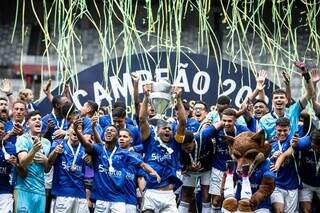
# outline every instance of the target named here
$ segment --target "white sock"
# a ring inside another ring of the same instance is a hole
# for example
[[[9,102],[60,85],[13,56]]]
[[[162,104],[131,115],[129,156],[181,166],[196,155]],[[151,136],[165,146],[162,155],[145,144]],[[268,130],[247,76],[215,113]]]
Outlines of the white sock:
[[[181,201],[178,209],[179,213],[188,213],[189,212],[189,208],[190,204],[186,202],[182,201]]]
[[[211,211],[211,203],[209,202],[207,203],[202,203],[202,213],[210,213]]]

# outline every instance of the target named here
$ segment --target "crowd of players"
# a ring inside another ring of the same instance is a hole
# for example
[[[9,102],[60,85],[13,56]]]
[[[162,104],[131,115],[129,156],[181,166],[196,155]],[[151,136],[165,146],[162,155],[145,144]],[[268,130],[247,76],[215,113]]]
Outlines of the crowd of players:
[[[320,196],[320,131],[313,125],[310,112],[313,108],[316,117],[320,115],[320,104],[316,101],[317,94],[315,90],[320,74],[318,70],[308,71],[304,63],[297,61],[296,66],[301,73],[305,87],[299,100],[293,102],[290,93],[290,77],[284,72],[285,89],[276,89],[269,98],[273,106],[269,110],[264,91],[266,73],[260,71],[256,79],[256,88],[243,102],[240,109],[232,108],[229,96],[221,96],[217,99],[215,110],[209,112],[207,104],[201,100],[189,105],[182,97],[182,89],[177,87],[173,89],[175,100],[174,110],[175,116],[150,124],[156,114],[149,102],[150,85],[144,85],[144,97],[141,103],[138,94],[139,79],[133,75],[135,114],[132,118],[127,117],[125,103],[116,100],[110,112],[93,101],[87,101],[78,112],[71,100],[67,85],[63,95],[51,96],[49,83],[43,89],[52,104],[52,112],[46,115],[41,114],[34,103],[32,91],[28,89],[21,90],[18,98],[12,97],[10,81],[4,79],[2,90],[8,97],[0,97],[0,212],[26,212],[30,213],[45,212],[148,212],[178,212],[182,213],[193,212],[226,212],[222,207],[223,198],[222,180],[227,168],[227,161],[236,160],[238,156],[230,156],[230,150],[224,136],[236,136],[245,131],[259,132],[263,129],[266,140],[272,147],[264,165],[270,165],[263,173],[259,165],[254,172],[263,174],[250,176],[252,192],[257,190],[263,176],[274,178],[275,186],[273,193],[261,202],[249,202],[257,212],[299,212],[311,212],[314,207],[313,194]],[[309,114],[304,110],[310,102]]]

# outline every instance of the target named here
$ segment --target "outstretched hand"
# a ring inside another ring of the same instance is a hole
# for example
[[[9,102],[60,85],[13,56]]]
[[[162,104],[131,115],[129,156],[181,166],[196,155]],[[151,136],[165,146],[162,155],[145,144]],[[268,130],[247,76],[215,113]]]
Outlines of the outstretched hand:
[[[144,89],[144,93],[148,98],[152,90],[152,85],[150,84],[145,84],[143,88]]]
[[[8,94],[12,92],[12,82],[8,79],[4,79],[2,82],[2,87],[0,89],[3,93]]]
[[[303,74],[308,72],[307,67],[304,61],[296,61],[298,62],[294,62],[294,64],[297,68],[301,70],[301,74]]]
[[[44,85],[43,84],[43,88],[42,88],[44,93],[47,95],[51,93],[51,82],[52,82],[50,78],[47,83]]]
[[[133,84],[138,84],[140,79],[138,75],[134,72],[131,73],[131,78],[133,82]]]
[[[318,69],[314,69],[311,71],[312,81],[315,85],[316,84],[319,82],[320,78],[320,70]]]
[[[266,75],[267,77],[266,72],[265,70],[261,70],[258,72],[258,76],[256,78],[256,84],[257,82],[256,88],[260,91],[262,91],[265,87],[265,85]]]
[[[83,122],[81,118],[78,118],[78,119],[74,121],[73,126],[74,131],[77,133],[79,133],[82,128]]]
[[[281,73],[284,79],[284,83],[287,85],[291,84],[290,83],[291,78],[287,71],[282,71],[282,73]]]
[[[96,113],[92,118],[92,126],[95,127],[96,127],[97,123],[98,123],[99,117],[98,113]]]

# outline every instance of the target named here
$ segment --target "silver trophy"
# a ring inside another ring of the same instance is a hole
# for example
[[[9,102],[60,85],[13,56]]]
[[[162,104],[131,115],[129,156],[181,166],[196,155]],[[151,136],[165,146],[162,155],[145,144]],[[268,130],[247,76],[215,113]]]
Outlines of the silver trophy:
[[[163,118],[164,118],[166,110],[168,109],[172,100],[171,90],[172,86],[168,81],[161,79],[160,80],[155,82],[151,82],[151,92],[149,98],[149,102],[155,110],[156,114],[156,115],[148,121],[152,125],[157,126],[161,121],[164,122]]]

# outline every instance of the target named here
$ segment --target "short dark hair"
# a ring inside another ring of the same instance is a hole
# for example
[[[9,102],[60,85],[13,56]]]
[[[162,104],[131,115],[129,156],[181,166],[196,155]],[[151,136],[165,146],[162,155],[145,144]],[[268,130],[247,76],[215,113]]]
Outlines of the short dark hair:
[[[123,101],[118,99],[113,105],[113,109],[118,108],[116,107],[121,107],[125,109],[126,109],[126,103]]]
[[[276,95],[277,94],[284,94],[287,98],[287,94],[285,90],[281,89],[277,89],[272,92],[272,96]]]
[[[230,96],[221,95],[223,96],[219,96],[217,100],[217,104],[226,105],[226,104],[229,105],[231,101],[229,97]]]
[[[276,122],[276,126],[287,127],[287,126],[290,127],[290,120],[286,117],[281,117],[277,119]]]
[[[132,135],[130,130],[126,128],[122,128],[117,132],[120,133],[122,131],[128,132],[129,135],[132,139]]]
[[[126,117],[126,110],[122,107],[116,107],[112,112],[112,117],[115,117],[122,118]]]
[[[102,110],[104,115],[108,114],[108,109],[105,107],[99,106],[101,107],[97,109],[99,110]]]
[[[222,115],[232,116],[236,118],[237,114],[235,110],[231,108],[226,108],[228,109],[223,110]]]
[[[199,101],[196,101],[194,105],[198,104],[202,104],[205,108],[205,112],[206,111],[208,110],[207,103],[201,100],[197,100]]]
[[[186,131],[185,134],[183,144],[187,144],[192,142],[194,139],[194,135],[192,131]]]
[[[62,107],[61,112],[62,116],[66,118],[69,115],[76,112],[76,108],[74,103],[68,102],[66,102]]]
[[[52,102],[52,106],[53,108],[57,108],[57,106],[61,101],[61,99],[65,96],[59,95],[57,95],[53,97]]]
[[[30,118],[36,115],[40,115],[41,117],[41,112],[37,110],[33,111],[32,111],[27,114],[25,118],[25,121],[29,121]]]
[[[320,144],[320,129],[315,129],[311,132],[310,137],[311,143],[318,144]]]
[[[98,111],[98,109],[99,107],[97,103],[91,100],[88,100],[87,103],[89,106],[91,110],[89,111],[93,114]]]
[[[262,99],[256,99],[253,101],[253,105],[256,105],[258,103],[262,103],[267,107],[268,107],[267,103],[265,103],[267,102]]]
[[[4,101],[8,102],[8,99],[5,97],[0,97],[0,100],[4,100]]]

